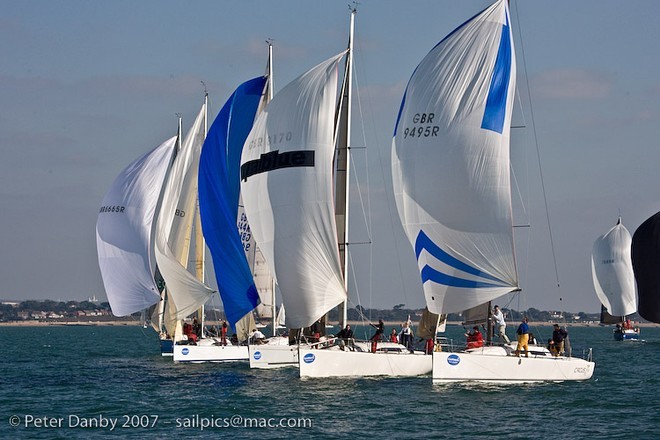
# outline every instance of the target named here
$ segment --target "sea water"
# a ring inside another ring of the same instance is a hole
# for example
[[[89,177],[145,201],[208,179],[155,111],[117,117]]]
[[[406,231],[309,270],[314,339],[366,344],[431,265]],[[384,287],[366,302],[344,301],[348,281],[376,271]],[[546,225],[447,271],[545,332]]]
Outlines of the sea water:
[[[660,328],[642,328],[644,342],[614,341],[610,327],[569,327],[574,356],[582,353],[583,348],[592,347],[597,369],[589,381],[518,385],[432,384],[431,377],[399,378],[299,379],[296,368],[277,370],[250,370],[247,364],[176,364],[160,355],[157,337],[152,330],[136,326],[45,326],[37,327],[0,327],[3,344],[3,358],[0,364],[0,438],[69,439],[108,438],[309,438],[322,439],[370,437],[480,439],[647,439],[660,438]],[[464,328],[449,325],[446,336],[462,344]],[[536,330],[539,340],[547,340],[552,330],[548,327]],[[357,336],[371,335],[371,327],[358,328]]]

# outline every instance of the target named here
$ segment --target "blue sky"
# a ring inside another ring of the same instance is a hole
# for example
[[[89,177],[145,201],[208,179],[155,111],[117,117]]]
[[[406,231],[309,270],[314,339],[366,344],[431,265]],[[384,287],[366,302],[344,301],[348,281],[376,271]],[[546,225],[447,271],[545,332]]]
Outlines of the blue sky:
[[[187,128],[203,101],[203,80],[209,92],[213,117],[236,85],[265,71],[267,37],[274,40],[275,91],[305,70],[346,48],[349,13],[347,1],[87,1],[1,1],[0,27],[0,145],[2,156],[0,163],[0,299],[80,299],[105,297],[96,258],[95,226],[98,207],[113,178],[132,160],[176,133],[176,113],[182,113]],[[514,121],[528,128],[513,131],[512,144],[513,168],[520,190],[514,190],[516,224],[532,226],[517,229],[518,264],[524,296],[499,300],[500,304],[520,309],[529,307],[595,312],[600,308],[592,286],[589,260],[594,239],[614,225],[619,214],[630,231],[660,209],[658,136],[660,129],[660,59],[658,54],[660,2],[599,0],[539,2],[512,1],[512,16],[518,62],[520,107]],[[353,255],[359,288],[350,294],[352,302],[379,309],[401,303],[411,307],[423,307],[423,296],[412,251],[402,233],[392,195],[389,167],[392,129],[405,84],[420,59],[450,31],[490,3],[482,0],[389,1],[363,0],[359,5],[355,31],[356,97],[353,145],[367,148],[356,153],[355,161],[364,204],[371,206],[371,217],[352,227],[352,241],[374,241],[371,247],[360,246]],[[539,177],[536,137],[540,154],[560,287],[557,283]],[[362,210],[357,195],[353,214]]]

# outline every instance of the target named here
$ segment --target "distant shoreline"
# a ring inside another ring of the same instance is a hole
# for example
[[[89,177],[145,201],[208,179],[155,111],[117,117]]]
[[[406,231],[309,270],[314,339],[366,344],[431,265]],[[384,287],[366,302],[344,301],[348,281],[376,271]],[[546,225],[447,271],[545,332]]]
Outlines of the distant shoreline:
[[[136,321],[110,321],[112,320],[104,321],[33,321],[16,321],[0,322],[0,326],[15,327],[31,327],[54,326],[141,326],[142,324]]]
[[[141,326],[141,322],[135,321],[111,320],[105,320],[101,321],[18,321],[0,322],[0,327],[32,327],[55,326]],[[614,325],[601,325],[597,323],[566,323],[560,322],[560,326],[577,327],[614,327]],[[645,322],[635,322],[634,325],[641,328],[649,328],[660,327],[660,324]],[[554,322],[530,322],[529,325],[535,327],[552,326]],[[385,326],[399,328],[402,323],[398,321],[384,321]],[[361,321],[349,321],[348,324],[352,326],[365,325],[370,323]],[[462,322],[448,322],[447,325],[454,326],[461,326]],[[509,322],[506,327],[513,328],[519,324],[516,322]],[[219,325],[218,321],[209,321],[206,325]],[[332,324],[336,326],[339,324]]]

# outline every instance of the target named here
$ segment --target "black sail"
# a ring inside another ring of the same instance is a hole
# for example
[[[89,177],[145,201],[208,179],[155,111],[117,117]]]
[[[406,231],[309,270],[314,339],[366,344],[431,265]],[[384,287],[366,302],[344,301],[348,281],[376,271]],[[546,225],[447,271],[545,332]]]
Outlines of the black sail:
[[[634,273],[637,284],[638,296],[638,312],[641,317],[651,322],[660,323],[660,211],[639,226],[633,235],[632,244],[632,260]]]
[[[605,307],[605,306],[601,305],[601,309],[600,322],[602,324],[615,324],[620,323],[624,321],[624,317],[618,316],[614,316],[609,313]]]

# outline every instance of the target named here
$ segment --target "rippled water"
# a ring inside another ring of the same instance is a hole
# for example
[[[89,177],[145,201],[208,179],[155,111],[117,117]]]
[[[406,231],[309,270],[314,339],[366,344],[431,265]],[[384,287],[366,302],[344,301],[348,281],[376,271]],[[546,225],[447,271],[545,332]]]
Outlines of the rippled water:
[[[614,342],[609,328],[569,328],[575,353],[585,346],[593,346],[596,371],[591,381],[532,385],[432,385],[430,377],[404,378],[300,380],[295,369],[268,371],[250,370],[247,365],[177,364],[160,356],[155,332],[137,327],[51,327],[0,327],[4,348],[0,379],[0,438],[97,438],[110,436],[124,438],[202,438],[230,436],[234,438],[354,438],[359,437],[436,438],[579,439],[583,438],[636,439],[658,438],[660,419],[660,378],[660,328],[643,328],[644,342]],[[300,427],[226,427],[250,418],[256,423],[299,423],[308,424]],[[450,325],[447,335],[461,341],[463,328]],[[218,426],[201,429],[195,421],[203,419]],[[101,421],[118,420],[113,431]],[[539,333],[546,338],[550,331],[547,327]],[[82,428],[84,422],[97,425]],[[25,418],[34,418],[27,427]],[[10,426],[18,420],[18,427]]]

